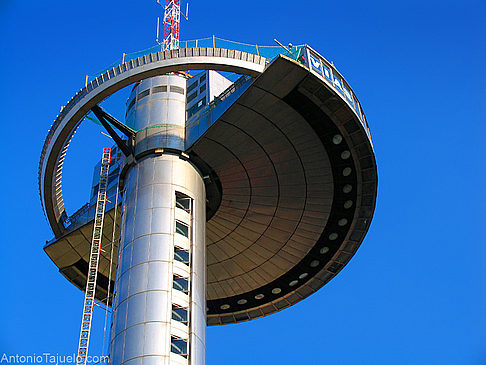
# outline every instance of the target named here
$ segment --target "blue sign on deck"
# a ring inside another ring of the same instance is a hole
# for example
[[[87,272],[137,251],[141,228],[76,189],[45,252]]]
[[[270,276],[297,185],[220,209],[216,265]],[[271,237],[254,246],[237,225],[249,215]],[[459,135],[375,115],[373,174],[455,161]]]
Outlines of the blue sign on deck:
[[[322,69],[322,65],[320,59],[312,55],[312,53],[310,53],[310,61],[312,69],[321,75],[323,74]]]

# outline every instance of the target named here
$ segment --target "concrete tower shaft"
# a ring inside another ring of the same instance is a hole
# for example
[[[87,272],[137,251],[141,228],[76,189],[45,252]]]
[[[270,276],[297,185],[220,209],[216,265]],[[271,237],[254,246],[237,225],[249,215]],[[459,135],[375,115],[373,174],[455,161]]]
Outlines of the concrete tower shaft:
[[[128,364],[163,364],[200,365],[205,363],[206,293],[206,253],[205,242],[206,200],[204,183],[200,173],[190,162],[175,154],[162,153],[160,149],[182,150],[184,141],[185,111],[185,79],[175,75],[164,75],[142,81],[133,91],[128,103],[127,116],[128,123],[137,130],[135,149],[138,156],[142,155],[126,174],[121,233],[119,265],[117,270],[111,345],[111,363],[115,365]]]

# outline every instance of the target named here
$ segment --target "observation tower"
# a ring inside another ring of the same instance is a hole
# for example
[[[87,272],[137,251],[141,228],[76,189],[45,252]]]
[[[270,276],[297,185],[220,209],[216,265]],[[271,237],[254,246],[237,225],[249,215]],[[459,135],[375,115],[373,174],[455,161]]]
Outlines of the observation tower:
[[[86,346],[77,362],[82,365],[89,341],[89,307],[93,299],[113,309],[110,345],[110,362],[115,365],[128,364],[205,364],[205,326],[235,323],[266,316],[293,305],[320,289],[346,265],[363,241],[374,212],[377,183],[376,165],[368,123],[356,95],[335,67],[310,46],[276,47],[248,46],[212,38],[184,43],[177,38],[133,57],[124,56],[124,61],[88,82],[65,106],[50,129],[43,148],[39,168],[39,186],[42,205],[55,237],[43,248],[67,280],[86,292],[80,346]],[[117,143],[96,166],[91,201],[70,216],[64,209],[61,180],[64,158],[72,135],[91,111]],[[120,122],[99,106],[103,100],[128,85],[135,85],[128,100],[125,122]],[[234,83],[214,71],[225,71],[241,75]]]

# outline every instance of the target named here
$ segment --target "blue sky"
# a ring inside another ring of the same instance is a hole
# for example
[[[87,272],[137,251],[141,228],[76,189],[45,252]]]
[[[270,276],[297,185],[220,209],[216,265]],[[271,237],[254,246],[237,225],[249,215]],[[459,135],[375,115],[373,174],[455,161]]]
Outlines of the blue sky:
[[[337,65],[361,101],[371,128],[379,171],[379,187],[376,211],[370,230],[357,254],[335,279],[308,299],[269,317],[236,325],[207,328],[207,364],[443,364],[486,365],[485,215],[485,62],[486,50],[484,17],[486,5],[483,1],[356,1],[327,2],[252,1],[191,1],[189,22],[182,22],[181,39],[203,38],[214,34],[222,38],[271,46],[275,37],[283,43],[308,44]],[[154,46],[156,18],[160,11],[154,1],[0,1],[1,59],[0,76],[3,84],[0,90],[4,157],[0,187],[3,192],[0,219],[4,263],[0,267],[0,354],[69,354],[76,351],[82,304],[82,292],[68,284],[41,248],[52,236],[40,206],[37,184],[37,167],[43,141],[61,106],[84,84],[85,75],[95,73],[125,53]],[[68,209],[72,212],[88,199],[93,169],[103,146],[111,145],[98,126],[86,123],[77,133],[65,167],[64,183]],[[100,354],[103,331],[103,312],[96,312],[91,354]],[[104,104],[112,113],[122,118],[126,91]]]

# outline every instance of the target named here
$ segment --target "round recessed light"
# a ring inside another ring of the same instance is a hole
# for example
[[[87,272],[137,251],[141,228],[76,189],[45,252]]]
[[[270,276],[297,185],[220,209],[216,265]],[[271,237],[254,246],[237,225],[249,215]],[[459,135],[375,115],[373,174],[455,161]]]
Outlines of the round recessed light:
[[[332,141],[335,145],[337,145],[341,143],[343,138],[342,137],[341,135],[337,134],[338,135],[334,135]]]
[[[303,279],[307,277],[308,275],[308,273],[301,273],[303,274],[299,275],[299,279]]]
[[[289,285],[290,286],[292,287],[293,286],[297,285],[298,281],[299,280],[294,280],[290,282]]]
[[[320,262],[318,261],[320,260],[313,260],[312,262],[311,260],[310,266],[313,268],[318,266]]]
[[[348,176],[352,173],[352,169],[349,167],[345,167],[347,168],[344,168],[342,174],[344,174],[342,175],[346,177]]]
[[[343,218],[339,220],[338,223],[339,226],[345,226],[348,222],[349,221],[345,218]]]
[[[338,234],[336,233],[332,233],[329,235],[329,239],[332,240],[336,240],[338,238]]]
[[[322,247],[319,252],[321,253],[319,254],[327,254],[325,253],[329,252],[329,247],[325,246],[326,247]]]
[[[272,288],[272,292],[273,294],[277,294],[281,293],[282,290],[279,288],[274,288],[273,290]]]
[[[341,158],[345,160],[348,159],[351,155],[350,151],[346,150],[341,153]]]
[[[223,310],[226,310],[230,308],[230,305],[226,304],[224,304],[219,307]]]
[[[245,299],[241,299],[237,301],[237,304],[242,305],[246,304],[247,302],[247,300]]]
[[[256,296],[255,294],[255,299],[259,300],[264,298],[264,294],[257,294]]]
[[[347,200],[344,204],[344,208],[347,209],[351,208],[353,204],[353,201],[351,200]]]
[[[343,191],[345,193],[350,193],[352,190],[352,185],[348,184],[346,184],[345,186],[344,184]]]

